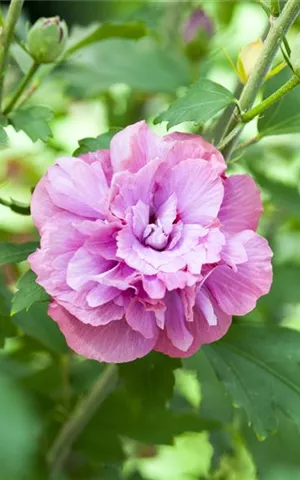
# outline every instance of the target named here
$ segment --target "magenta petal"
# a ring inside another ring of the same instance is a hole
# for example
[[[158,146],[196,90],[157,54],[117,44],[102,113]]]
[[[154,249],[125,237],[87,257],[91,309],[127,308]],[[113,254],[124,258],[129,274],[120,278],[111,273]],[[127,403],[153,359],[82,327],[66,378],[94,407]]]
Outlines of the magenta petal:
[[[49,188],[49,182],[46,174],[38,183],[35,188],[32,196],[31,203],[31,213],[34,223],[39,231],[47,221],[52,217],[58,213],[62,211],[62,209],[56,206],[51,199],[48,193],[47,188]]]
[[[48,314],[58,323],[60,329],[64,335],[69,346],[76,352],[84,357],[104,362],[117,363],[129,362],[146,355],[154,347],[156,339],[146,339],[140,334],[132,330],[124,320],[112,322],[105,326],[95,327],[81,323],[77,318],[69,314],[65,309],[54,303],[49,306]]]
[[[101,306],[105,304],[115,298],[120,293],[118,289],[113,287],[108,287],[104,285],[97,285],[91,289],[87,296],[87,302],[90,308],[91,307],[96,307]]]
[[[112,166],[115,173],[122,171],[127,170],[133,173],[138,171],[150,161],[158,157],[162,157],[165,151],[167,151],[169,147],[165,145],[163,138],[160,137],[150,130],[145,121],[141,121],[139,122],[127,127],[112,138],[110,146],[111,158]]]
[[[246,251],[248,258],[247,262],[237,265],[237,271],[233,271],[229,266],[225,265],[217,266],[205,282],[208,287],[217,301],[221,309],[226,313],[230,315],[245,315],[254,308],[258,299],[269,292],[272,280],[272,268],[271,261],[272,253],[266,240],[254,232],[250,231],[246,231],[239,235]]]
[[[183,305],[181,299],[179,295],[176,291],[172,291],[174,292],[167,293],[165,297],[166,310],[165,315],[165,323],[166,333],[168,337],[174,346],[185,353],[190,347],[193,341],[193,337],[187,328],[185,323],[185,319]]]
[[[220,212],[218,217],[227,233],[237,233],[247,229],[256,230],[258,225],[259,219],[263,209],[261,202],[260,193],[253,179],[247,175],[234,175],[228,178],[227,178],[224,184],[224,199],[220,209]]]
[[[177,210],[179,217],[184,223],[205,225],[218,215],[219,209],[223,199],[223,186],[221,180],[212,169],[207,161],[202,160],[190,159],[180,163],[167,173],[166,177],[162,178],[160,183],[160,187],[155,195],[155,204],[159,207],[175,192],[177,199]]]
[[[145,310],[145,307],[134,297],[130,302],[126,310],[125,316],[127,322],[133,330],[138,332],[146,338],[149,339],[157,338],[158,333],[157,324],[156,326],[155,316],[154,312]]]
[[[173,193],[160,207],[158,210],[156,215],[158,222],[159,225],[162,226],[164,232],[168,235],[171,233],[173,226],[173,222],[175,221],[177,214],[177,199],[175,193]]]

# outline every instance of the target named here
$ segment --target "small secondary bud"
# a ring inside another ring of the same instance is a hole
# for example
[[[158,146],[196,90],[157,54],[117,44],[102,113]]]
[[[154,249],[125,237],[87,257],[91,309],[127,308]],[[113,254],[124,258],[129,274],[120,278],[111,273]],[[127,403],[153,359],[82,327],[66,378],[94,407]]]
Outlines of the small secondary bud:
[[[54,62],[61,54],[64,50],[68,36],[68,29],[66,23],[57,16],[55,17],[38,19],[29,31],[27,40],[28,46],[28,50],[36,62],[41,64]]]
[[[256,64],[264,45],[262,40],[257,40],[242,48],[238,57],[237,65],[236,66],[237,72],[241,82],[244,84],[246,83]]]
[[[183,25],[182,30],[182,35],[187,55],[193,60],[197,60],[206,54],[209,47],[209,41],[212,37],[215,31],[214,24],[212,20],[201,8],[197,8],[188,17]]]

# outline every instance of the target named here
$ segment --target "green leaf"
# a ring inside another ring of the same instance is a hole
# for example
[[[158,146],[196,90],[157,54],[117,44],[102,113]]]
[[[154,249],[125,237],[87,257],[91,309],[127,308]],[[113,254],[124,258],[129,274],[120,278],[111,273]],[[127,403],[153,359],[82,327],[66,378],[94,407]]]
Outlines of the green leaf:
[[[299,374],[300,352],[299,346],[300,340],[300,333],[287,328],[272,326],[265,327],[261,326],[250,326],[243,324],[233,325],[226,336],[220,341],[202,348],[208,360],[214,369],[219,379],[232,399],[233,405],[246,411],[249,424],[253,425],[253,428],[260,439],[264,439],[269,433],[277,431],[278,427],[277,409],[283,410],[300,428],[300,412],[299,408],[300,396],[300,378]],[[198,353],[194,357],[184,360],[187,368],[197,369],[197,361]]]
[[[141,22],[132,22],[128,23],[107,23],[92,25],[82,28],[77,27],[73,37],[76,37],[76,41],[71,44],[67,50],[66,57],[76,52],[80,49],[84,48],[96,42],[113,37],[120,37],[136,39],[143,37],[147,34],[147,30]]]
[[[295,133],[300,133],[300,88],[298,87],[291,92],[283,97],[271,107],[266,110],[258,120],[258,129],[261,136],[276,135]],[[275,76],[266,83],[264,90],[264,98],[266,98],[277,90],[286,82],[291,78],[291,74],[288,68],[285,68],[281,73]]]
[[[272,202],[282,210],[286,211],[290,216],[291,214],[300,219],[300,195],[298,189],[295,187],[276,182],[271,179],[266,177],[263,173],[259,172],[255,169],[251,168],[253,172],[254,177],[264,190],[265,189],[271,196]]]
[[[0,266],[3,265],[15,263],[18,263],[27,259],[28,256],[37,249],[39,245],[38,242],[30,242],[21,244],[17,244],[5,242],[0,242]]]
[[[45,347],[58,354],[66,353],[68,350],[65,340],[57,325],[47,314],[47,305],[39,303],[40,304],[35,304],[26,312],[24,311],[13,316],[12,319],[15,324],[26,334],[42,343]]]
[[[235,101],[233,94],[224,87],[207,79],[201,79],[187,90],[186,94],[171,104],[167,110],[156,117],[154,123],[159,123],[164,121],[168,122],[166,127],[170,128],[183,122],[188,121],[192,121],[198,123],[204,122],[210,119],[226,107]]]
[[[0,204],[9,208],[14,212],[23,215],[28,216],[31,214],[30,207],[30,206],[25,205],[12,199],[8,200],[2,199],[4,198],[0,198]]]
[[[105,133],[100,135],[95,138],[85,138],[79,141],[79,149],[78,147],[72,155],[77,156],[84,154],[95,151],[109,148],[111,139],[116,133],[121,130],[118,128],[114,128]]]
[[[6,146],[8,141],[8,137],[3,127],[0,124],[0,149]]]
[[[4,342],[7,337],[12,337],[16,335],[16,329],[12,322],[10,317],[11,299],[12,296],[5,283],[4,278],[1,274],[0,277],[0,348],[4,347]]]
[[[151,352],[147,356],[130,363],[119,365],[120,376],[124,379],[126,389],[134,395],[139,395],[141,399],[144,403],[145,407],[164,406],[167,400],[172,398],[175,381],[174,374],[175,369],[180,368],[181,364],[180,360],[171,358],[157,352]]]
[[[12,305],[11,316],[23,310],[27,310],[35,303],[44,302],[48,302],[50,299],[50,297],[40,285],[36,283],[36,274],[31,270],[29,270],[18,280],[17,285],[18,290],[14,295],[12,301]]]
[[[53,113],[51,109],[46,106],[39,105],[37,106],[32,106],[24,108],[18,109],[9,114],[9,118],[10,122],[17,131],[23,130],[29,137],[34,142],[38,140],[42,140],[43,142],[47,142],[50,137],[52,137],[52,132],[49,126],[49,122],[53,119]]]
[[[67,69],[63,73],[61,78],[68,84],[69,90],[73,95],[85,98],[93,97],[107,91],[113,84],[124,83],[136,91],[150,93],[162,92],[174,94],[180,86],[190,84],[190,73],[188,61],[181,55],[168,51],[160,46],[155,40],[147,37],[137,41],[126,39],[110,39],[100,42],[96,48],[90,46],[85,50],[85,54],[75,59],[67,65]]]

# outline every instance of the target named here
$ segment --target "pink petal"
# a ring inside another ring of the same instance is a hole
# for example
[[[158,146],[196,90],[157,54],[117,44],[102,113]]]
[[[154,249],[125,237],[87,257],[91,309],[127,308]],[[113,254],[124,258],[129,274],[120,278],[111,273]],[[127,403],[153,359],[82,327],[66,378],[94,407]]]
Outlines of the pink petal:
[[[177,199],[177,213],[180,219],[185,223],[205,225],[209,221],[217,216],[223,199],[223,187],[220,179],[211,168],[208,162],[202,160],[190,159],[180,163],[167,173],[166,177],[161,180],[159,189],[155,195],[155,204],[159,207],[175,192]]]
[[[58,213],[63,211],[62,209],[56,206],[51,199],[48,193],[49,183],[47,175],[41,178],[41,179],[36,186],[32,195],[31,204],[31,214],[35,225],[40,232],[43,225],[52,217]]]
[[[256,231],[260,216],[263,210],[259,191],[253,179],[247,175],[233,175],[225,180],[224,187],[224,199],[218,217],[224,228],[227,233],[237,233],[247,229]]]
[[[135,173],[152,160],[157,157],[162,157],[165,150],[170,147],[164,145],[163,139],[152,132],[144,121],[142,121],[127,127],[113,137],[110,144],[111,159],[114,172],[118,172],[126,170]]]
[[[149,223],[149,205],[146,205],[143,201],[139,200],[136,205],[132,207],[132,222],[133,232],[136,236],[138,238],[141,240],[143,239],[143,235],[146,228]]]
[[[106,285],[97,285],[91,289],[86,298],[88,303],[89,307],[96,307],[101,306],[107,303],[112,300],[117,296],[121,293],[120,292],[117,288],[105,286]]]
[[[115,262],[103,258],[98,255],[97,256],[90,253],[83,246],[82,248],[78,249],[69,263],[67,270],[67,283],[71,288],[75,290],[79,290],[89,282],[94,279],[93,277],[109,270],[115,265]]]
[[[135,331],[139,332],[143,337],[148,339],[157,338],[158,333],[155,319],[155,315],[153,312],[145,310],[145,307],[134,297],[130,302],[125,314],[126,320],[130,327]]]
[[[186,352],[190,347],[193,341],[193,337],[187,328],[185,321],[183,305],[179,294],[175,291],[166,294],[165,299],[166,308],[165,317],[165,327],[167,336],[174,346],[182,352]]]
[[[49,183],[46,184],[47,191],[53,203],[59,207],[80,216],[91,218],[102,218],[107,209],[108,195],[108,188],[105,176],[102,169],[101,164],[96,162],[90,165],[77,158],[66,157],[58,160],[56,164],[48,170],[48,177]]]
[[[64,335],[69,346],[77,353],[87,358],[94,359],[98,361],[113,363],[119,363],[128,362],[144,356],[153,349],[156,339],[146,339],[140,334],[132,330],[127,323],[123,320],[112,322],[105,326],[95,327],[81,323],[77,318],[69,314],[65,309],[54,303],[49,306],[48,314],[58,323],[59,327]]]
[[[156,215],[158,221],[158,225],[162,226],[164,232],[168,235],[171,233],[173,226],[173,222],[175,221],[177,214],[176,210],[177,204],[177,199],[175,193],[173,193],[160,207],[157,212]]]
[[[245,315],[254,308],[259,297],[269,292],[272,281],[272,268],[271,261],[272,253],[267,241],[252,231],[248,230],[239,235],[248,256],[248,261],[237,265],[237,272],[233,271],[228,265],[221,265],[216,267],[207,279],[205,283],[213,294],[222,310],[229,315]]]
[[[112,167],[110,159],[110,151],[106,149],[102,150],[99,150],[94,152],[90,152],[86,154],[82,154],[79,158],[83,159],[86,163],[91,164],[95,162],[99,162],[105,175],[106,179],[108,185],[110,185],[113,173]]]
[[[240,235],[227,237],[225,246],[222,250],[221,255],[222,260],[228,265],[235,271],[237,270],[236,265],[247,262],[248,256],[245,247],[240,239]]]
[[[154,275],[152,276],[144,275],[142,280],[143,282],[143,287],[145,291],[149,296],[150,298],[155,299],[162,299],[164,296],[166,291],[166,287],[163,281],[158,278]]]

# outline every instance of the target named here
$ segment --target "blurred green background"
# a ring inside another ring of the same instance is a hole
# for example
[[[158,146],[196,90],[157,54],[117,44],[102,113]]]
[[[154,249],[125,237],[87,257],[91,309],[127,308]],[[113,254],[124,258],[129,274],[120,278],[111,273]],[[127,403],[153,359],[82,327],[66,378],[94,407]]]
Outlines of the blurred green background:
[[[46,143],[31,141],[24,132],[16,132],[8,126],[9,147],[0,151],[0,197],[29,204],[32,188],[58,156],[72,154],[81,138],[95,137],[113,127],[122,127],[144,118],[149,122],[199,77],[208,77],[234,91],[239,81],[227,57],[235,63],[241,48],[263,37],[269,20],[258,1],[211,1],[193,2],[69,1],[35,1],[25,3],[24,14],[18,28],[19,37],[25,38],[29,22],[43,16],[59,15],[66,20],[74,39],[95,22],[140,22],[148,28],[148,35],[138,40],[119,38],[107,39],[85,48],[53,72],[31,98],[29,103],[50,105],[55,114],[51,126],[53,137]],[[107,400],[76,444],[68,464],[68,473],[63,478],[117,480],[121,478],[159,480],[300,480],[300,438],[297,426],[279,411],[279,431],[264,441],[258,439],[249,427],[241,410],[233,408],[209,365],[204,365],[201,382],[189,371],[177,368],[180,363],[155,355],[137,362],[134,368],[120,368],[124,384]],[[78,400],[88,391],[102,369],[101,364],[79,358],[67,349],[64,340],[47,316],[44,305],[35,305],[28,311],[10,318],[10,303],[19,275],[29,267],[25,263],[1,267],[0,288],[0,378],[0,480],[40,480],[49,478],[46,465],[47,451],[61,426]],[[300,87],[280,105],[279,116],[295,116],[294,134],[277,123],[259,142],[236,151],[229,166],[229,173],[246,172],[252,174],[262,189],[265,211],[260,224],[260,232],[267,237],[274,251],[274,282],[270,295],[260,300],[256,309],[244,319],[234,320],[283,325],[300,330],[300,203],[299,189],[300,167]],[[38,239],[30,217],[21,216],[0,205],[0,240],[20,243]],[[195,8],[201,8],[213,23],[213,34],[200,26],[194,41],[188,44],[184,41],[184,23]],[[8,94],[19,80],[26,58],[15,47],[6,86]],[[188,123],[172,129],[202,133],[211,139],[213,121],[203,127]],[[243,132],[241,144],[257,137],[257,124],[253,121]],[[265,91],[272,92],[277,82],[282,83],[287,73],[286,69],[265,84]],[[299,20],[290,33],[290,43],[300,30]],[[164,124],[152,127],[160,134],[167,132]],[[209,422],[217,422],[213,429]]]

